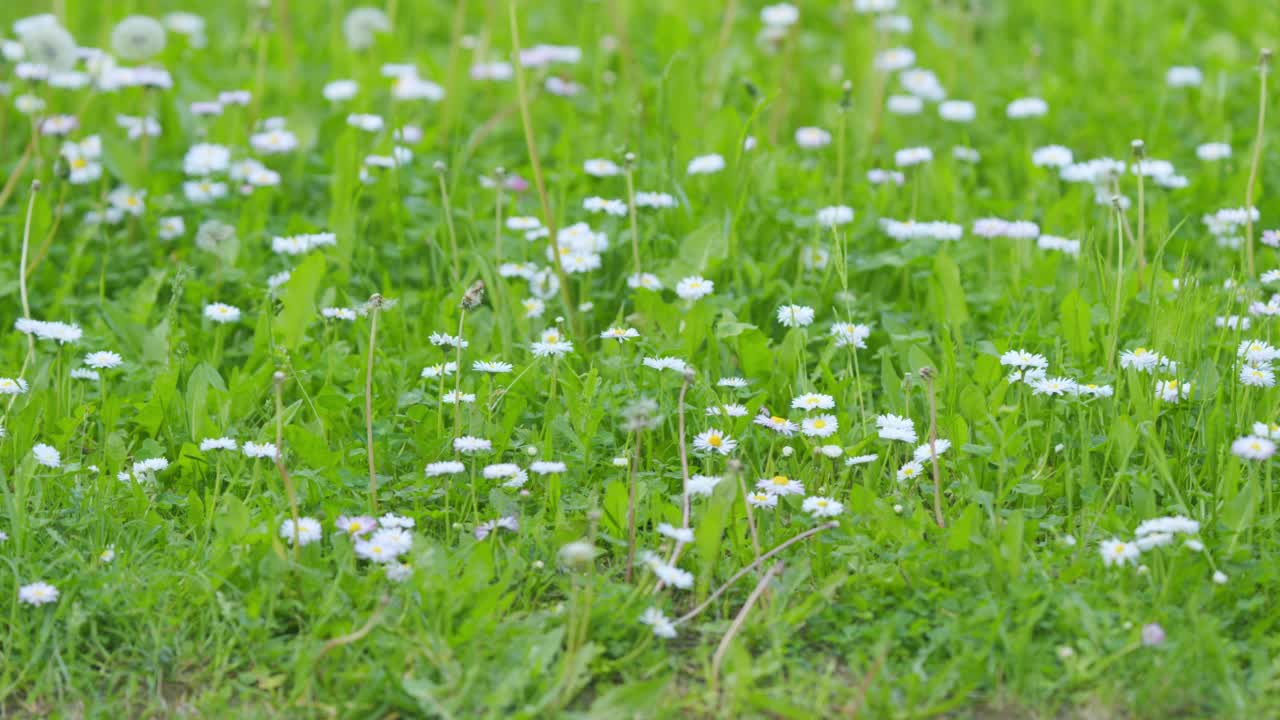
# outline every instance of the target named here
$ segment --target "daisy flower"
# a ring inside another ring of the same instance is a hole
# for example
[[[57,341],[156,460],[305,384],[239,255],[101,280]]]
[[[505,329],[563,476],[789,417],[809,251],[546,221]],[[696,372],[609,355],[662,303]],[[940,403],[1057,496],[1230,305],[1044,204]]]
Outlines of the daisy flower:
[[[59,596],[59,592],[55,586],[42,581],[38,581],[20,587],[18,591],[18,598],[20,602],[32,606],[38,606],[56,602]]]
[[[804,486],[800,481],[792,479],[783,475],[776,475],[772,477],[759,480],[756,485],[757,489],[764,492],[775,495],[802,495],[806,492]]]
[[[714,283],[699,276],[692,276],[682,279],[677,285],[675,291],[680,298],[690,301],[694,301],[711,294],[714,290]]]
[[[475,361],[473,364],[473,371],[495,374],[503,374],[512,372],[514,366],[510,363],[501,361]]]
[[[242,451],[244,455],[250,458],[270,458],[274,459],[277,455],[277,448],[275,444],[271,443],[265,443],[245,442],[242,447]]]
[[[648,607],[640,617],[640,623],[650,626],[655,636],[666,639],[670,639],[677,636],[677,632],[674,624],[658,608],[652,607]]]
[[[426,477],[434,477],[453,474],[459,474],[465,472],[466,468],[463,463],[456,461],[440,461],[427,464],[424,470]]]
[[[878,429],[878,435],[881,439],[894,440],[912,443],[917,442],[917,435],[914,426],[913,421],[908,418],[890,414],[884,414],[876,417],[875,422]]]
[[[462,436],[457,438],[453,442],[453,446],[455,450],[464,454],[475,454],[485,452],[490,452],[492,449],[492,444],[490,440],[480,438],[472,436]]]
[[[61,457],[59,452],[51,446],[43,443],[38,443],[32,447],[31,451],[36,463],[46,468],[56,469],[61,466]]]
[[[826,518],[839,516],[843,512],[844,508],[842,504],[830,498],[821,496],[806,497],[802,504],[802,509],[807,512],[815,518]]]
[[[687,170],[687,174],[691,175],[710,174],[716,173],[722,171],[725,167],[725,160],[720,154],[709,154],[708,155],[698,156],[694,158],[688,163]]]
[[[923,474],[924,470],[922,462],[912,460],[901,466],[897,472],[897,479],[902,482],[910,481],[919,477]]]
[[[1276,444],[1271,440],[1264,437],[1252,436],[1247,436],[1236,439],[1232,444],[1231,449],[1234,454],[1242,459],[1259,461],[1269,459],[1276,452]]]
[[[85,364],[90,367],[96,369],[110,369],[118,367],[122,364],[122,359],[120,355],[116,353],[108,351],[99,351],[88,354],[85,358]]]
[[[322,537],[322,526],[316,519],[309,517],[301,517],[296,526],[296,543],[302,547],[318,540]],[[295,543],[295,525],[293,519],[285,519],[281,525],[279,532],[280,537],[291,544]]]
[[[690,476],[687,486],[687,490],[691,496],[710,496],[716,485],[723,479],[718,476],[709,476],[698,474]]]
[[[746,497],[746,501],[751,507],[758,508],[772,509],[777,507],[778,501],[778,495],[764,492],[749,493]]]
[[[951,446],[950,440],[942,438],[937,438],[933,444],[933,450],[931,451],[930,443],[927,442],[917,447],[913,454],[913,459],[918,462],[925,462],[930,461],[933,455],[942,456]]]
[[[237,307],[222,303],[213,303],[205,306],[204,311],[204,316],[208,319],[216,323],[223,324],[237,322],[241,316],[241,312]]]
[[[754,423],[775,431],[784,436],[789,436],[795,433],[800,427],[796,424],[784,418],[761,413],[754,418]]]
[[[373,532],[377,527],[377,522],[373,517],[367,516],[357,516],[353,517],[342,515],[337,518],[335,525],[338,529],[344,531],[350,536],[357,537]]]
[[[1140,549],[1136,543],[1125,542],[1114,538],[1102,542],[1100,549],[1104,564],[1108,567],[1120,565],[1135,565],[1141,553]]]
[[[690,528],[676,528],[670,524],[664,522],[657,525],[656,529],[661,535],[685,544],[692,543],[694,539],[694,531]]]
[[[801,424],[801,433],[807,436],[822,438],[828,437],[834,434],[838,429],[838,423],[837,419],[834,415],[826,414],[804,419]]]
[[[791,406],[793,409],[808,410],[829,410],[835,407],[834,399],[830,395],[814,393],[806,393],[793,399]]]
[[[638,331],[633,328],[616,327],[612,327],[602,332],[599,337],[602,339],[615,339],[621,344],[630,339],[638,338],[640,335]]]
[[[718,430],[710,429],[695,436],[693,443],[695,449],[706,452],[712,452],[726,455],[732,452],[738,444],[736,440]]]
[[[787,327],[804,327],[812,324],[815,314],[814,309],[810,307],[797,305],[784,305],[777,309],[777,318],[778,322]]]

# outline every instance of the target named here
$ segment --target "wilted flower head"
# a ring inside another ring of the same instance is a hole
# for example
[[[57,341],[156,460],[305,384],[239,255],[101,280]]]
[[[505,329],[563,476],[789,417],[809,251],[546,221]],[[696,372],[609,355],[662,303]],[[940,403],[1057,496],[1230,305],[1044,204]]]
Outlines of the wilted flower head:
[[[485,285],[482,280],[477,280],[464,293],[460,302],[460,307],[465,310],[469,310],[479,306],[483,302],[484,298]]]

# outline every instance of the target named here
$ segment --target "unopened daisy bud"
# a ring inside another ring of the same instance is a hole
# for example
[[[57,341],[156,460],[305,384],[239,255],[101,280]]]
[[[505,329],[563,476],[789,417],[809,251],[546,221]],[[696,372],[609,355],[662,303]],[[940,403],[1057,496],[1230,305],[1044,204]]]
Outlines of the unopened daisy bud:
[[[538,453],[538,449],[534,446],[528,446],[526,449],[526,454],[530,456],[536,456]]]
[[[1139,139],[1135,139],[1131,143],[1132,152],[1134,157],[1140,159],[1145,156],[1145,144],[1143,140]]]
[[[744,89],[749,97],[754,100],[759,97],[759,90],[755,84],[750,81],[746,81],[744,84]]]
[[[630,152],[626,152],[623,157],[624,163],[627,167],[633,167],[636,161],[636,157],[634,153]]]
[[[686,382],[692,383],[696,378],[696,374],[694,370],[689,367],[685,367],[683,371],[683,377]]]
[[[932,381],[935,375],[935,372],[933,368],[927,366],[922,368],[917,372],[921,378],[927,382]]]
[[[732,474],[740,473],[743,469],[741,461],[735,458],[730,458],[726,464],[726,468],[729,473]]]
[[[787,457],[787,458],[791,457],[794,453],[794,449],[790,446],[784,446],[782,449],[782,453],[783,457]]]
[[[541,569],[545,567],[545,564],[540,560],[536,560],[532,564],[535,569]]]
[[[600,520],[602,516],[602,512],[597,508],[590,510],[587,514],[587,519],[594,522]]]
[[[273,374],[273,380],[278,386],[284,383],[286,379],[286,374],[282,371],[277,370]]]
[[[1259,66],[1261,71],[1265,73],[1269,68],[1272,56],[1272,50],[1268,48],[1264,48],[1260,51]]]
[[[1060,659],[1065,660],[1072,658],[1075,654],[1074,649],[1069,646],[1059,646],[1057,650],[1057,654]]]
[[[433,169],[438,173],[442,174],[448,169],[445,163],[441,161],[435,161],[433,164]]]
[[[500,190],[502,186],[502,181],[506,175],[506,171],[504,167],[499,166],[495,168],[494,172],[495,178],[499,181],[497,186]]]
[[[471,285],[463,295],[460,303],[460,307],[465,310],[471,310],[483,303],[485,286],[482,280],[478,280]]]
[[[32,192],[38,192],[41,187],[40,180],[36,179],[31,182],[31,188]]]
[[[901,514],[904,510],[903,505],[899,504],[895,504],[893,507],[893,511],[897,514]]]
[[[851,98],[853,86],[851,80],[845,80],[842,86],[842,93],[840,103],[840,108],[843,110],[848,110],[851,106]]]

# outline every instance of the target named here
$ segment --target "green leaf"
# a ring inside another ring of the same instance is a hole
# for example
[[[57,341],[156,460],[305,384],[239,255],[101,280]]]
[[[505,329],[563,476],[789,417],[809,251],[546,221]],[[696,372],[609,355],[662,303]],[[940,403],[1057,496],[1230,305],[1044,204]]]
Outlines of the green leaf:
[[[968,321],[969,317],[964,289],[962,285],[958,266],[946,254],[937,254],[934,259],[934,278],[936,282],[935,311],[952,326],[959,326]]]
[[[1087,361],[1091,351],[1090,328],[1090,308],[1077,291],[1071,291],[1062,301],[1060,305],[1060,321],[1062,334],[1076,359],[1081,362]]]
[[[304,334],[307,326],[316,317],[315,296],[325,269],[324,255],[314,252],[292,272],[286,287],[283,303],[284,308],[279,318],[277,333],[282,345],[289,349],[295,348]]]

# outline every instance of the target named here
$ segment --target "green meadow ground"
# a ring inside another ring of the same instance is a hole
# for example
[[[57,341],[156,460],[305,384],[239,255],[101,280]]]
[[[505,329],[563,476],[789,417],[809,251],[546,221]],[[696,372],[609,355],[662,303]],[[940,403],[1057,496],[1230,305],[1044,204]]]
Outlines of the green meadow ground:
[[[1259,49],[1280,46],[1280,4],[1247,1],[900,0],[910,32],[881,31],[849,1],[802,3],[798,21],[774,40],[762,38],[761,3],[697,0],[519,2],[520,45],[580,46],[581,61],[523,71],[539,171],[530,161],[516,80],[471,79],[473,62],[512,59],[508,0],[389,0],[392,29],[358,52],[343,37],[347,0],[187,3],[158,0],[9,0],[0,6],[0,37],[21,17],[57,10],[80,45],[111,49],[112,25],[129,14],[202,13],[205,48],[172,31],[152,63],[172,73],[173,89],[67,90],[18,78],[16,62],[0,62],[0,243],[0,378],[24,379],[26,392],[0,396],[0,717],[690,717],[1259,718],[1280,716],[1280,518],[1271,462],[1237,458],[1232,442],[1280,419],[1280,390],[1241,383],[1240,341],[1275,339],[1265,272],[1280,266],[1261,234],[1280,225],[1280,135],[1267,131],[1255,188],[1254,273],[1243,249],[1222,248],[1200,218],[1245,203],[1259,113]],[[542,317],[527,317],[529,282],[497,272],[503,261],[548,265],[547,241],[495,226],[510,215],[589,225],[609,236],[600,267],[547,294]],[[1059,143],[1085,158],[1129,158],[1135,137],[1188,181],[1169,190],[1127,174],[1102,193],[1032,163],[1033,149]],[[195,142],[218,143],[279,173],[280,184],[198,205],[184,194],[184,155]],[[972,123],[944,122],[932,100],[911,117],[883,110],[901,79],[872,67],[876,52],[908,46],[951,96],[976,104]],[[627,579],[629,483],[634,483],[635,548],[672,553],[658,523],[681,527],[686,474],[722,475],[712,495],[691,499],[692,540],[678,559],[692,586],[660,586],[641,560]],[[57,155],[64,138],[36,136],[16,97],[25,93],[79,120],[70,140],[100,134],[102,179],[73,185]],[[361,555],[336,518],[392,512],[416,521],[396,579]],[[631,219],[583,210],[587,196],[629,201],[626,178],[585,175],[584,161],[634,153],[634,189],[670,193],[676,207],[641,210]],[[281,524],[292,512],[280,467],[235,451],[199,449],[206,438],[277,442],[300,514],[320,521],[324,536],[293,551]],[[1113,387],[1113,397],[1049,396],[1011,378],[999,357],[1016,348],[1046,356],[1050,375]],[[801,422],[791,398],[810,392],[832,395],[838,433],[782,437],[751,421],[760,409]],[[1201,530],[1109,567],[1101,546],[1160,516],[1188,516]],[[743,490],[778,474],[844,506],[827,529],[793,496],[748,513]],[[900,482],[898,471],[930,433],[928,367],[933,370],[937,435],[952,444],[936,461],[944,528],[935,519],[933,470]],[[977,218],[1035,221],[1043,233],[1081,241],[1078,257],[972,231]],[[442,100],[393,101],[380,66],[406,62],[446,90]],[[965,229],[959,241],[894,240],[880,218],[952,221]],[[109,225],[85,221],[119,185],[145,190],[145,211]],[[488,463],[565,462],[564,473],[530,476],[521,493],[480,473]],[[420,126],[410,162],[358,177],[366,155],[392,153],[392,127]],[[267,117],[283,117],[298,149],[273,156],[250,151],[249,137]],[[894,151],[924,145],[934,153],[899,185],[869,183],[867,170],[894,167]],[[427,463],[453,460],[455,434],[491,440],[490,453],[462,456],[463,474],[425,477]],[[21,317],[78,324],[84,336],[65,345],[13,329]],[[299,256],[273,254],[271,237],[328,230],[336,243]],[[1119,367],[1121,351],[1150,347],[1178,363],[1155,374]],[[95,382],[69,376],[91,351],[117,351],[124,361]],[[574,350],[557,360],[530,353],[557,317]],[[713,600],[667,640],[639,620],[648,607],[677,619]],[[397,302],[351,321],[321,318],[321,307],[360,307],[376,292]],[[879,439],[875,415],[911,417],[918,442]],[[870,325],[865,350],[835,346],[829,331],[836,321]],[[199,118],[189,104],[248,89],[250,103]],[[694,449],[694,435],[715,427],[739,442],[728,456]],[[198,247],[197,227],[213,219],[234,226],[236,240]],[[160,136],[129,140],[119,115],[156,117]],[[1044,117],[1008,119],[1006,104],[1031,95],[1049,103]],[[503,166],[529,188],[499,194],[479,181]],[[788,303],[814,308],[813,325],[788,329],[776,317]],[[690,302],[672,291],[694,274],[714,282],[714,293]],[[1184,64],[1204,71],[1199,87],[1168,87],[1165,71]],[[57,587],[56,602],[22,603],[18,589],[39,580]],[[853,223],[824,228],[814,215],[832,204],[854,208]],[[331,103],[321,88],[340,77],[360,84],[354,99]],[[726,159],[722,173],[688,175],[689,160],[713,152]],[[832,132],[829,146],[803,149],[793,136],[804,125]],[[1168,379],[1192,384],[1190,398],[1166,403],[1153,385]],[[369,133],[347,125],[348,113],[381,114],[387,129]],[[214,301],[238,307],[239,321],[216,325],[203,312]],[[665,290],[629,289],[636,258]],[[169,461],[153,478],[116,476],[153,457]],[[520,526],[476,539],[475,525],[507,515]],[[462,374],[423,380],[422,368],[461,359]],[[1229,142],[1233,157],[1207,163],[1195,147]],[[641,359],[679,357],[693,372],[649,369]],[[582,86],[572,98],[543,89],[552,74]],[[487,284],[480,307],[458,307],[473,280]],[[460,331],[467,349],[434,346],[430,335]],[[631,430],[639,399],[653,400],[646,429]],[[508,374],[473,372],[476,360],[511,362]],[[162,240],[160,218],[178,216],[186,231]],[[59,468],[37,462],[37,443],[60,451]],[[610,326],[638,330],[627,343],[598,338]],[[745,405],[745,417],[708,417],[708,407]],[[805,535],[712,594],[757,557]],[[1133,202],[1121,221],[1106,199],[1118,192]],[[378,493],[370,497],[368,404]],[[456,382],[475,404],[441,404]],[[1268,95],[1270,126],[1280,125],[1273,72]],[[980,151],[977,164],[952,157],[957,144]],[[1143,643],[1143,626],[1156,623],[1164,641]],[[1218,325],[1224,316],[1249,317],[1250,329]]]

